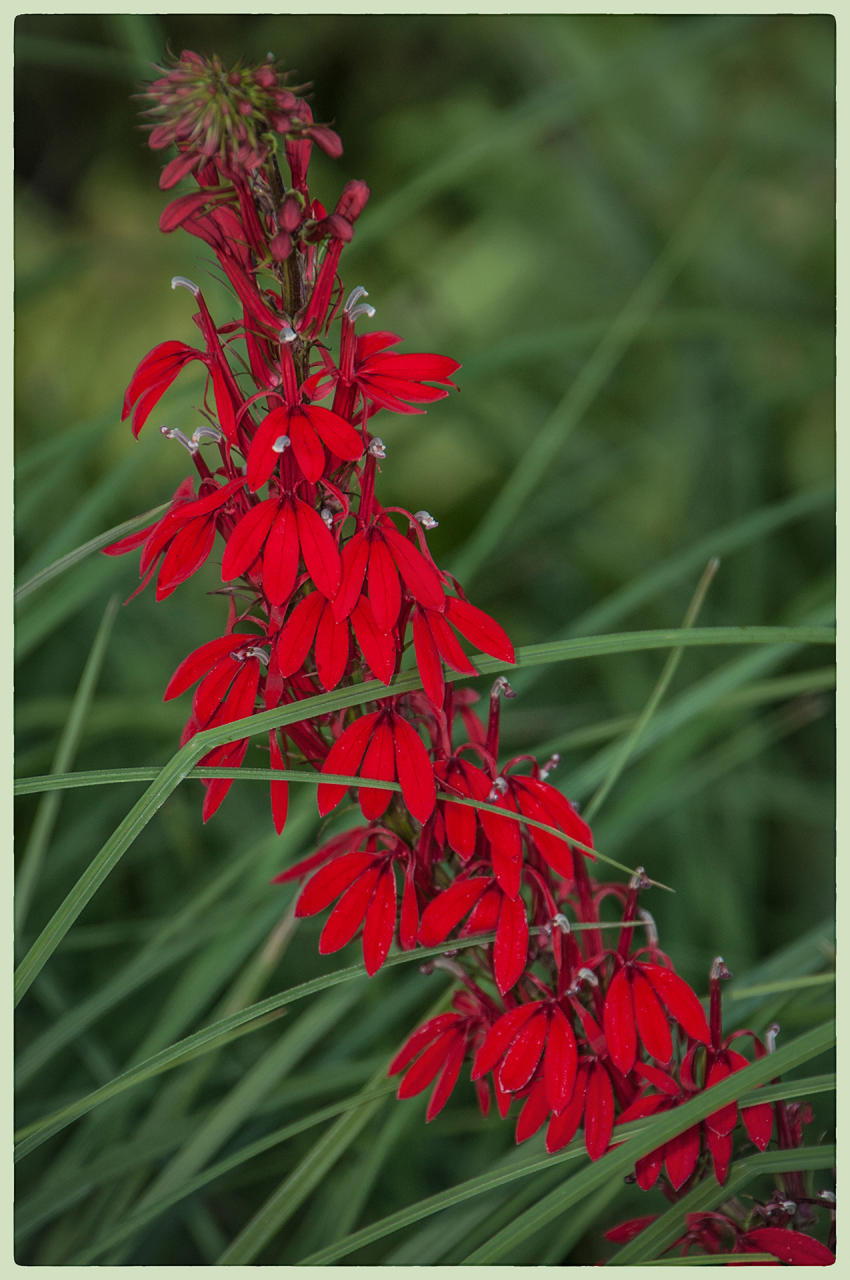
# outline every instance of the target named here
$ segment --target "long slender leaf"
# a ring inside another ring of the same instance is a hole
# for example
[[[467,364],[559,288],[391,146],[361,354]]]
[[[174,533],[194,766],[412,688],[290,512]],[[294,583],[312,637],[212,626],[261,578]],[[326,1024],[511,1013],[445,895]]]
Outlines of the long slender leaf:
[[[488,1256],[515,1245],[612,1178],[619,1178],[630,1171],[635,1161],[722,1106],[741,1097],[752,1088],[819,1055],[834,1043],[834,1023],[829,1021],[779,1048],[776,1053],[752,1064],[673,1111],[623,1127],[616,1133],[624,1144],[572,1177],[492,1239],[486,1250]],[[488,1173],[425,1199],[364,1228],[321,1251],[299,1261],[299,1265],[327,1265],[414,1222],[498,1186],[549,1167],[551,1163],[564,1163],[586,1158],[581,1138],[554,1155],[529,1161],[515,1168]]]
[[[52,768],[52,773],[64,773],[71,765],[82,733],[82,729],[106,653],[118,606],[117,598],[113,598],[107,606],[97,630],[76,691],[67,721],[57,746]],[[16,883],[15,902],[15,927],[19,933],[23,928],[42,864],[59,813],[60,796],[56,793],[46,795],[39,805],[28,842],[25,847]]]
[[[171,759],[118,826],[39,935],[17,969],[15,977],[15,999],[17,1003],[92,896],[152,817],[200,758],[212,747],[229,742],[245,734],[253,734],[372,700],[381,700],[420,686],[418,672],[398,676],[388,687],[376,680],[307,699],[286,708],[278,708],[196,734]],[[518,662],[525,664],[570,659],[602,653],[633,652],[641,649],[706,644],[760,644],[785,642],[819,644],[834,644],[835,632],[828,627],[738,627],[649,632],[548,645],[530,646],[518,652]],[[505,670],[506,664],[476,654],[476,664],[480,673]]]

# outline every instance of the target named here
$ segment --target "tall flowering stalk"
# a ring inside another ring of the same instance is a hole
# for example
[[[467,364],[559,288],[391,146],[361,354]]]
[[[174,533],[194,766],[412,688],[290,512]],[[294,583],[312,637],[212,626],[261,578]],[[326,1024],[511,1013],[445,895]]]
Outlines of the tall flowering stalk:
[[[617,1125],[674,1108],[746,1065],[743,1044],[759,1059],[773,1046],[750,1030],[723,1035],[719,986],[728,973],[718,957],[711,970],[709,1014],[664,953],[640,897],[652,884],[640,868],[626,884],[596,879],[592,830],[549,777],[559,760],[501,759],[500,702],[513,691],[499,676],[479,716],[476,695],[446,676],[478,674],[463,642],[509,665],[515,653],[501,625],[466,598],[462,585],[434,562],[427,539],[436,522],[428,512],[383,507],[375,489],[387,446],[372,429],[377,414],[417,414],[449,394],[460,365],[447,355],[399,352],[400,336],[363,328],[375,313],[362,286],[344,290],[338,265],[370,195],[364,181],[349,181],[330,212],[308,189],[312,146],[338,158],[343,146],[273,62],[233,68],[185,51],[147,88],[151,148],[176,147],[159,180],[164,191],[189,178],[194,188],[173,198],[159,218],[163,232],[183,229],[210,247],[234,294],[237,314],[218,324],[195,282],[174,278],[191,296],[199,345],[164,340],[143,358],[127,387],[123,415],[137,437],[167,390],[187,365],[201,364],[206,376],[202,422],[191,434],[163,425],[160,432],[186,449],[193,467],[157,523],[109,547],[108,555],[140,550],[141,589],[155,579],[157,600],[168,597],[208,560],[221,536],[221,582],[229,604],[223,634],[205,640],[179,664],[164,692],[167,700],[194,692],[182,742],[203,730],[371,679],[390,685],[411,645],[422,689],[299,721],[268,734],[272,819],[279,834],[287,821],[287,768],[308,765],[319,773],[318,813],[331,814],[353,790],[337,777],[355,778],[361,819],[275,879],[304,882],[295,909],[300,918],[327,913],[318,948],[332,954],[359,934],[367,973],[379,971],[395,941],[403,949],[447,945],[434,964],[457,980],[450,1008],[414,1030],[388,1067],[405,1099],[431,1088],[426,1119],[436,1118],[465,1071],[483,1110],[514,1111],[518,1143],[545,1127],[546,1150],[559,1151],[580,1132],[591,1161],[617,1143]],[[740,1109],[732,1102],[637,1162],[634,1178],[645,1190],[657,1184],[675,1201],[706,1175],[725,1182],[737,1135],[759,1148],[800,1146],[805,1109],[767,1101]],[[803,1175],[786,1176],[781,1199],[691,1224],[681,1251],[722,1239],[734,1251],[764,1251],[791,1263],[831,1261],[831,1253],[799,1229],[812,1218]],[[241,737],[204,755],[202,766],[236,769],[245,758],[250,739]],[[211,819],[231,789],[231,777],[204,781],[203,820]],[[609,1232],[612,1240],[630,1239],[651,1219],[640,1219]],[[607,899],[621,915],[612,935],[599,911]],[[453,939],[481,937],[477,946],[456,948]]]

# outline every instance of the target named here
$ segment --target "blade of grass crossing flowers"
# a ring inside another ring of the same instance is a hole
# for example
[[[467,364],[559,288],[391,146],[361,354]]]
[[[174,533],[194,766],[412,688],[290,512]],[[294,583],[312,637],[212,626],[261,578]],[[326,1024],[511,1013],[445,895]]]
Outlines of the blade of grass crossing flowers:
[[[53,773],[64,773],[70,768],[81,736],[83,725],[96,685],[107,649],[118,606],[117,598],[112,598],[102,617],[80,679],[65,726],[58,744],[52,767]],[[39,804],[29,839],[25,847],[16,884],[15,903],[15,926],[18,933],[23,929],[46,851],[59,814],[60,796],[55,792],[46,795]]]
[[[660,704],[680,663],[684,651],[680,646],[670,652],[659,677],[641,714],[633,727],[620,746],[609,772],[588,803],[584,816],[589,824],[619,777]],[[705,569],[684,617],[682,629],[690,629],[697,618],[706,594],[719,566],[719,561],[716,557],[711,559]]]
[[[523,450],[507,481],[488,508],[485,516],[455,561],[452,571],[460,580],[467,584],[505,538],[506,532],[563,446],[565,440],[591,406],[690,253],[698,243],[705,218],[718,199],[731,171],[731,164],[725,160],[709,177],[684,221],[624,305],[621,311],[547,421]]]
[[[635,1160],[682,1132],[726,1103],[744,1096],[753,1088],[819,1055],[834,1045],[835,1025],[831,1020],[794,1039],[771,1055],[745,1068],[671,1112],[623,1127],[616,1136],[624,1139],[623,1144],[570,1178],[497,1235],[484,1250],[476,1251],[475,1264],[486,1260],[481,1254],[512,1247],[608,1182],[630,1172]],[[499,1169],[466,1181],[388,1216],[317,1253],[298,1261],[303,1266],[327,1265],[410,1224],[497,1186],[560,1164],[578,1160],[587,1162],[583,1139],[578,1138],[560,1153],[526,1161],[515,1168]],[[471,1264],[473,1258],[465,1258],[463,1264]]]
[[[17,1003],[94,893],[165,800],[211,747],[232,741],[243,734],[254,735],[286,724],[375,699],[380,700],[420,687],[418,673],[405,673],[386,686],[377,679],[318,696],[198,733],[171,758],[112,834],[54,914],[19,965],[15,977],[15,998]],[[713,644],[756,644],[788,642],[834,644],[834,628],[802,627],[739,627],[647,632],[564,642],[554,645],[528,646],[517,654],[519,664],[575,659],[581,656],[681,646]],[[509,665],[476,654],[476,667],[481,674],[506,670]]]
[[[608,1260],[606,1265],[637,1265],[651,1260],[668,1248],[685,1232],[687,1214],[711,1212],[726,1201],[742,1193],[752,1181],[761,1176],[783,1172],[825,1169],[832,1167],[835,1159],[835,1146],[825,1145],[821,1147],[786,1150],[771,1150],[738,1160],[731,1166],[726,1182],[720,1186],[712,1179],[705,1179],[662,1214],[634,1239],[622,1247]]]

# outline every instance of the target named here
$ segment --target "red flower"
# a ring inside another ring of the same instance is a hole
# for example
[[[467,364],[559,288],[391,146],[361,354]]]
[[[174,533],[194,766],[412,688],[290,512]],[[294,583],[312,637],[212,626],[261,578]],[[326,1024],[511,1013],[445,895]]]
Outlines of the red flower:
[[[737,1252],[765,1252],[771,1254],[780,1261],[788,1265],[833,1265],[837,1259],[829,1248],[810,1236],[792,1229],[766,1226],[754,1229],[742,1235],[735,1250]],[[748,1265],[772,1265],[767,1263]],[[747,1265],[746,1263],[731,1265]]]
[[[632,959],[623,964],[611,980],[606,997],[603,1015],[603,1026],[611,1060],[623,1074],[627,1074],[636,1062],[638,1038],[648,1053],[665,1066],[671,1061],[673,1047],[668,1018],[673,1018],[691,1038],[706,1044],[711,1040],[708,1023],[698,998],[689,985],[672,970],[658,964],[645,963]]]
[[[315,405],[296,402],[273,409],[261,422],[253,438],[247,457],[247,477],[249,486],[256,491],[269,480],[284,448],[290,444],[299,467],[307,480],[317,482],[326,468],[325,446],[335,457],[354,462],[363,455],[363,440],[347,420],[330,410]]]
[[[572,1025],[560,1005],[552,1000],[538,1000],[510,1009],[491,1028],[475,1059],[472,1072],[472,1080],[479,1079],[492,1070],[501,1090],[517,1094],[530,1084],[542,1061],[542,1071],[540,1089],[548,1109],[557,1111],[565,1106],[573,1094],[578,1068],[578,1056],[576,1040]]]
[[[394,1075],[406,1071],[396,1095],[400,1099],[412,1097],[423,1091],[437,1077],[426,1113],[426,1121],[430,1122],[444,1107],[457,1081],[467,1051],[479,1042],[490,1022],[490,1013],[483,1000],[465,990],[453,996],[454,1011],[437,1015],[415,1030],[390,1063],[387,1074]],[[483,1097],[479,1091],[479,1104]]]
[[[193,698],[192,713],[183,733],[183,743],[202,730],[243,718],[253,713],[261,675],[261,661],[266,654],[252,642],[262,643],[262,637],[232,633],[206,643],[187,656],[175,671],[164,693],[164,701],[180,695],[196,682],[200,682]],[[213,749],[204,756],[200,763],[218,767],[239,767],[250,740],[246,738]],[[234,779],[203,780],[207,789],[202,820],[207,821],[222,803]]]
[[[212,550],[219,518],[234,495],[244,484],[244,478],[240,477],[219,486],[209,487],[209,482],[202,482],[200,495],[196,498],[191,477],[184,480],[176,491],[169,509],[157,523],[105,548],[105,555],[120,555],[144,544],[140,562],[140,571],[143,581],[135,594],[146,586],[156,570],[157,562],[161,562],[157,579],[156,600],[163,600],[203,565]]]
[[[323,773],[353,775],[390,782],[399,781],[405,805],[418,821],[425,822],[432,813],[437,797],[430,757],[421,739],[407,720],[390,706],[379,711],[361,717],[350,725],[333,745],[322,768]],[[375,819],[383,815],[393,796],[389,790],[360,787],[359,795],[361,809],[366,819]],[[348,788],[343,784],[325,783],[318,787],[319,812],[323,816],[337,806]]]
[[[445,601],[445,611],[430,609],[418,604],[413,609],[413,636],[417,663],[426,693],[435,706],[442,707],[445,688],[442,660],[461,674],[477,675],[476,669],[462,649],[449,623],[480,650],[503,661],[513,663],[515,659],[514,649],[506,633],[489,615],[462,599],[451,597]]]
[[[300,499],[289,496],[268,498],[251,507],[229,535],[222,562],[222,581],[229,581],[249,573],[256,565],[261,575],[264,595],[271,604],[280,605],[286,603],[294,591],[301,557],[313,582],[326,598],[332,599],[338,588],[340,577],[340,557],[334,537],[315,508]]]
[[[322,955],[338,951],[350,942],[359,927],[363,925],[362,949],[366,970],[371,977],[383,964],[391,946],[396,924],[397,894],[393,865],[395,854],[356,851],[339,856],[316,872],[302,891],[294,913],[299,917],[311,916],[325,909],[335,899],[339,898],[320,935],[319,950]]]
[[[461,936],[471,936],[478,932],[496,931],[493,953],[494,974],[500,994],[505,995],[518,981],[525,969],[528,951],[529,930],[525,904],[520,896],[512,898],[504,892],[495,879],[488,877],[471,877],[457,879],[428,904],[423,914],[419,932],[419,942],[426,947],[443,942],[467,913],[471,912]]]
[[[122,414],[122,422],[133,412],[132,428],[134,436],[138,437],[140,431],[153,408],[186,364],[194,360],[206,361],[205,354],[175,339],[158,344],[144,357],[137,368],[125,393]]]
[[[365,582],[376,625],[384,632],[389,632],[397,623],[402,601],[401,578],[411,598],[424,607],[441,612],[447,607],[441,576],[431,560],[409,540],[400,534],[388,515],[381,515],[368,527],[354,534],[344,547],[342,557],[342,581],[333,607],[339,621],[354,610]],[[414,529],[419,530],[417,522],[410,516]]]
[[[390,353],[387,349],[398,344],[402,338],[388,332],[377,332],[355,337],[353,323],[347,311],[343,314],[339,369],[324,352],[325,370],[308,381],[308,390],[317,398],[322,398],[333,385],[356,387],[373,408],[386,408],[399,413],[423,413],[415,404],[433,402],[446,397],[454,386],[451,377],[461,366],[459,362],[443,355]]]

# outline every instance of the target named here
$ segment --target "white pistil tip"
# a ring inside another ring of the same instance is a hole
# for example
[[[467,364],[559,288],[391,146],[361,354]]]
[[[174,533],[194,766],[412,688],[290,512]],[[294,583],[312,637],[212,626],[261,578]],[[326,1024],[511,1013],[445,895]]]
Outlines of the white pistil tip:
[[[166,424],[160,427],[161,434],[168,439],[176,439],[193,457],[198,451],[199,447],[197,443],[189,440],[183,432],[179,429],[169,428]]]
[[[517,695],[505,677],[500,676],[495,680],[491,689],[490,698],[495,698],[501,695],[507,698],[512,698]]]
[[[438,527],[438,521],[426,510],[421,510],[414,513],[414,517],[422,526],[425,530],[431,530]]]
[[[647,940],[649,945],[653,947],[657,947],[659,939],[657,928],[654,918],[650,912],[644,908],[639,908],[637,914],[640,920],[646,925],[647,931]]]
[[[561,933],[568,934],[571,932],[571,927],[568,918],[564,914],[559,912],[553,917],[552,922],[553,927],[557,928]]]
[[[349,314],[361,299],[369,296],[367,291],[363,285],[357,285],[350,293],[344,305],[344,311]]]
[[[578,970],[577,978],[582,980],[592,987],[598,987],[599,983],[598,979],[594,972],[587,968],[583,967]]]
[[[188,289],[196,298],[200,295],[200,287],[189,279],[180,275],[172,277],[171,286],[173,290],[179,287]]]
[[[776,1042],[780,1029],[779,1024],[773,1023],[768,1028],[765,1034],[764,1040],[766,1049],[768,1054],[774,1053],[776,1049]]]
[[[380,437],[374,437],[371,441],[368,447],[368,453],[373,457],[379,460],[384,460],[387,456],[385,444]]]
[[[499,776],[494,781],[487,798],[489,803],[495,803],[508,791],[508,783],[504,777]]]
[[[273,442],[272,451],[281,455],[291,443],[290,437],[287,435],[282,435]]]
[[[320,513],[321,518],[328,528],[332,530],[333,524],[333,511],[327,506],[322,506]]]
[[[296,340],[298,335],[292,327],[287,324],[280,329],[279,338],[282,343],[289,344]]]
[[[540,779],[545,780],[558,765],[561,758],[559,753],[553,753],[540,770]]]
[[[223,438],[223,433],[216,428],[208,426],[201,426],[194,431],[191,438],[194,444],[199,445],[202,440],[211,440],[219,443]]]

